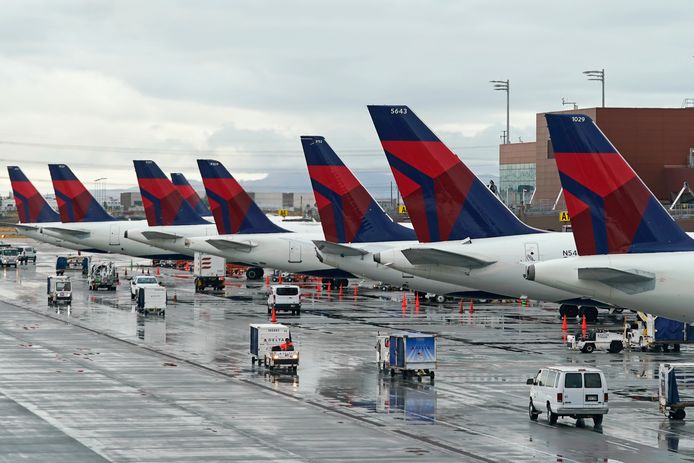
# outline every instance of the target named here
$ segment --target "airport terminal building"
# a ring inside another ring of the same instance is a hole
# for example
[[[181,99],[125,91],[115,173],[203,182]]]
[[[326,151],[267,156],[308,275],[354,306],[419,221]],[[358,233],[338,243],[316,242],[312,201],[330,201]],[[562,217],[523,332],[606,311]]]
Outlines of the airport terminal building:
[[[609,108],[587,108],[556,112],[561,113],[583,113],[592,118],[662,203],[671,204],[683,188],[684,182],[694,186],[694,108]],[[559,212],[565,210],[563,195],[543,112],[536,115],[536,142],[500,144],[500,182],[499,189],[503,200],[529,223],[542,228],[561,229],[562,224],[559,220]],[[683,225],[690,230],[687,200],[694,199],[688,191],[680,198],[675,216],[682,219]]]

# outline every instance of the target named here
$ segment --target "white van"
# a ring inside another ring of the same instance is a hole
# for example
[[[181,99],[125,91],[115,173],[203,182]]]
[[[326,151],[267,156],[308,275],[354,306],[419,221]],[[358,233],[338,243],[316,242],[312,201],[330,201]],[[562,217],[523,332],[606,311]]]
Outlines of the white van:
[[[20,245],[16,247],[18,248],[19,254],[18,260],[23,263],[27,263],[31,260],[35,265],[37,256],[36,249],[32,246],[24,245]]]
[[[19,249],[12,247],[8,247],[6,248],[0,249],[0,266],[5,267],[12,266],[17,267],[19,256]]]
[[[295,285],[271,285],[270,292],[267,300],[268,314],[272,314],[273,305],[276,311],[284,310],[296,315],[300,315],[301,311],[301,296],[300,287]]]
[[[606,380],[601,370],[588,367],[574,367],[556,366],[541,369],[535,377],[527,380],[527,384],[532,386],[530,391],[529,414],[531,420],[536,421],[540,413],[545,413],[550,424],[555,424],[559,416],[568,416],[578,420],[589,416],[597,427],[603,420],[603,415],[608,413],[608,392]]]

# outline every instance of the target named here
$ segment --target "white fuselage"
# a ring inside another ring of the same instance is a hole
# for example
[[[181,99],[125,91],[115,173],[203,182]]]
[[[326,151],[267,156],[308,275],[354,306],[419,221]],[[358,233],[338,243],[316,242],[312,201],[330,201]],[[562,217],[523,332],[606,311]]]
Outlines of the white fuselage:
[[[576,295],[569,292],[526,280],[523,276],[526,265],[530,262],[576,256],[575,242],[571,233],[550,232],[524,235],[475,239],[468,242],[452,242],[422,243],[380,252],[380,262],[393,268],[425,278],[442,281],[514,298],[527,298],[544,301],[559,302],[575,299]],[[479,268],[472,268],[461,266],[433,264],[412,265],[400,251],[407,248],[437,249],[476,258],[493,263]]]
[[[694,287],[691,282],[691,276],[694,272],[694,252],[673,252],[671,253],[624,254],[585,256],[553,260],[534,264],[534,278],[535,282],[551,286],[561,290],[613,304],[617,306],[645,312],[654,315],[690,323],[694,322],[694,308],[689,306],[694,298]],[[606,268],[654,275],[653,281],[631,286],[618,283],[609,285],[595,280],[578,279],[578,268]]]
[[[375,262],[373,258],[373,254],[391,249],[395,247],[400,248],[415,245],[417,242],[402,242],[353,243],[347,246],[365,251],[366,254],[356,256],[340,255],[336,253],[317,251],[321,255],[322,262],[358,276],[400,287],[405,287],[422,292],[432,293],[440,295],[475,292],[476,290],[459,285],[430,279],[415,275]]]
[[[63,223],[53,226],[41,225],[40,233],[47,237],[57,238],[62,240],[100,250],[104,252],[115,253],[144,258],[161,258],[165,259],[181,257],[172,252],[124,238],[124,231],[143,229],[148,226],[146,221],[119,221],[70,223]]]
[[[16,229],[18,233],[41,242],[43,242],[61,247],[72,250],[81,251],[90,250],[89,246],[73,243],[57,237],[45,235],[40,232],[40,228],[43,226],[60,226],[63,224],[59,222],[50,222],[46,223],[24,224],[24,227],[17,227]],[[34,228],[27,228],[29,227],[36,227]]]

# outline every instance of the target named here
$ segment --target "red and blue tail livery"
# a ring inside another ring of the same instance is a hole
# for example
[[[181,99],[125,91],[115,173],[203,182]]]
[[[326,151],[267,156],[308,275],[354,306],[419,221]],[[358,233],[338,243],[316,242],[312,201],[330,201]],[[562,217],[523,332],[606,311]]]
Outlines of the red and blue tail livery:
[[[354,175],[342,162],[322,136],[302,136],[301,140],[326,241],[338,243],[352,243],[398,241],[412,241],[417,240],[414,231],[392,221]]]
[[[182,173],[170,173],[171,179],[174,186],[197,214],[203,217],[208,217],[212,215],[209,209]]]
[[[105,210],[77,178],[68,166],[63,164],[49,164],[49,169],[55,193],[61,220],[63,223],[112,221],[116,220],[111,216]]]
[[[694,250],[694,242],[673,219],[589,116],[578,114],[546,114],[545,116],[578,251],[580,255],[660,252]]]
[[[184,198],[154,161],[148,160],[133,160],[134,165],[141,193],[146,216],[149,226],[187,225],[208,224],[193,208]]]
[[[288,231],[274,224],[261,210],[240,184],[236,181],[222,164],[214,160],[197,160],[207,196],[217,228],[219,234],[283,233]]]
[[[7,167],[20,222],[21,223],[37,223],[60,222],[60,215],[50,207],[44,198],[38,191],[18,166],[9,166]]]
[[[436,136],[407,106],[367,106],[420,242],[430,242],[527,234],[541,232],[522,223]]]

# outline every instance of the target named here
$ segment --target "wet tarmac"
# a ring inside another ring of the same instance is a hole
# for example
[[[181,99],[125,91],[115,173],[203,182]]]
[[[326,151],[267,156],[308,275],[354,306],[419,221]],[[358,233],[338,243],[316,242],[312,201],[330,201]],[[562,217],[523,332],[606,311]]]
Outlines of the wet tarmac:
[[[476,304],[471,312],[467,301],[461,314],[459,304],[423,305],[417,312],[412,299],[403,311],[400,294],[360,288],[357,298],[350,287],[343,295],[311,292],[299,316],[279,315],[279,321],[290,326],[302,357],[297,375],[273,374],[250,365],[248,324],[268,321],[263,284],[232,280],[225,295],[194,294],[190,274],[164,269],[160,277],[177,301],[168,305],[165,317],[139,315],[133,308],[125,279],[116,292],[88,292],[85,278],[73,272],[74,300],[70,307],[49,308],[46,303],[46,276],[52,272],[58,248],[40,245],[39,264],[1,271],[0,334],[0,461],[410,461],[694,461],[694,424],[670,421],[657,411],[657,371],[660,361],[689,361],[694,349],[684,345],[680,353],[625,352],[583,354],[566,350],[554,304]],[[566,418],[551,427],[543,417],[536,423],[527,419],[528,389],[524,381],[544,365],[585,364],[603,369],[610,387],[610,411],[600,428]],[[438,365],[435,384],[379,374],[374,349],[377,332],[412,330],[438,334]],[[621,330],[622,316],[603,316],[600,322],[606,328]],[[108,256],[123,266],[130,266],[131,258]],[[571,322],[570,332],[581,328],[577,322]]]

